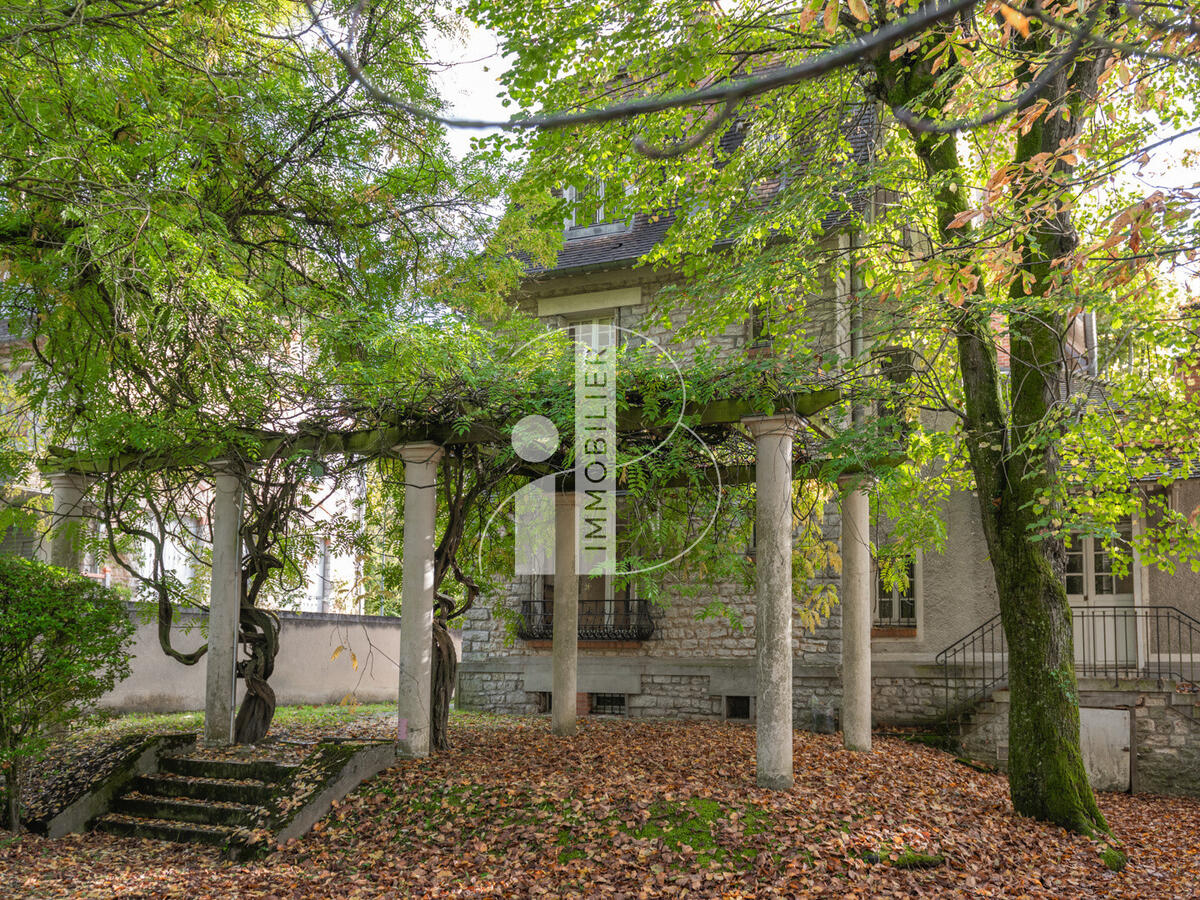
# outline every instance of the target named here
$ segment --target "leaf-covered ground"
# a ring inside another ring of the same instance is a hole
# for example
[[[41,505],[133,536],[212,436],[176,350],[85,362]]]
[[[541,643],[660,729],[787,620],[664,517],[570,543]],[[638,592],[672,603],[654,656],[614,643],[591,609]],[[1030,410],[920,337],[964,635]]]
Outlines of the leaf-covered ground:
[[[23,818],[27,821],[49,818],[81,793],[109,774],[129,749],[137,745],[149,734],[199,732],[203,726],[203,715],[198,712],[159,715],[126,715],[76,729],[55,741],[42,759],[24,768],[21,780]],[[330,732],[346,736],[378,736],[380,721],[392,708],[384,705],[359,705],[355,706],[283,707],[278,709],[267,744],[254,749],[255,754],[291,762],[304,758],[314,740]],[[208,756],[239,758],[246,756],[244,747],[227,751],[199,751]]]
[[[945,753],[895,739],[880,739],[870,756],[843,752],[836,737],[796,733],[796,787],[787,794],[760,791],[754,784],[754,731],[747,727],[704,723],[585,721],[575,740],[552,739],[545,719],[466,717],[453,719],[454,751],[428,760],[401,762],[354,793],[313,832],[260,862],[240,866],[223,862],[214,851],[95,834],[54,841],[29,836],[0,848],[0,897],[200,897],[227,898],[490,896],[766,897],[791,896],[934,897],[1200,897],[1200,801],[1102,794],[1100,804],[1130,853],[1131,863],[1121,874],[1105,869],[1092,842],[1011,813],[1003,778],[969,769]],[[365,716],[354,722],[291,724],[293,739],[346,730],[361,736],[390,734],[391,720]]]

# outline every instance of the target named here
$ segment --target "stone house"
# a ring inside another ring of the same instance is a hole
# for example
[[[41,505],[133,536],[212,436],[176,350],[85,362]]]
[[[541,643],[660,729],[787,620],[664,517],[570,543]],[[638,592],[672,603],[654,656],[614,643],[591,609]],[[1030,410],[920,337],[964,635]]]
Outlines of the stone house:
[[[1067,587],[1075,610],[1085,757],[1093,781],[1099,788],[1200,794],[1200,583],[1200,576],[1134,564],[1127,575],[1114,574],[1107,548],[1087,537],[1074,542],[1068,561]],[[1003,766],[1007,752],[1006,662],[996,591],[975,497],[962,492],[951,495],[941,511],[948,536],[944,549],[909,560],[909,587],[902,591],[884,585],[873,564],[870,651],[872,718],[876,728],[947,725],[971,755]],[[698,601],[678,598],[659,608],[594,584],[580,589],[576,708],[579,712],[637,717],[696,717],[748,722],[756,718],[755,595],[734,584],[716,588],[720,599],[740,614],[742,630],[719,618],[698,619]],[[530,270],[519,299],[522,308],[552,327],[597,320],[642,332],[670,346],[671,330],[647,318],[651,300],[668,276],[636,262],[664,238],[671,215],[604,222],[602,212],[585,221],[566,221],[563,247],[552,267]],[[544,576],[515,577],[501,602],[523,617],[515,639],[484,603],[469,611],[464,625],[458,696],[463,707],[511,713],[546,712],[552,682],[550,644],[553,601]],[[835,728],[842,710],[844,657],[842,607],[838,606],[811,631],[796,616],[793,629],[793,721],[800,727]],[[827,276],[820,297],[809,302],[820,339],[834,345],[848,342],[848,284]],[[713,339],[723,352],[742,353],[758,339],[753,320],[732,326]],[[1200,479],[1175,482],[1174,509],[1200,507]],[[835,498],[820,513],[826,540],[842,542],[841,510]],[[828,248],[857,253],[848,224],[834,222],[827,233]],[[869,135],[850,133],[856,154],[870,153]],[[843,578],[832,570],[820,576],[840,591]],[[1144,526],[1136,517],[1125,526],[1132,536]]]

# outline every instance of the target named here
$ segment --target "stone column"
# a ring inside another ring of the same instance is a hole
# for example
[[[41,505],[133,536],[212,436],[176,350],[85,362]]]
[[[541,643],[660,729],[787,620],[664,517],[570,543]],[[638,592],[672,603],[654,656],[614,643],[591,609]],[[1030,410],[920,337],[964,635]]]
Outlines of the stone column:
[[[79,573],[82,565],[82,540],[84,529],[85,497],[89,481],[86,476],[70,473],[57,473],[49,476],[52,489],[53,510],[50,543],[50,563],[74,573]]]
[[[871,635],[872,619],[869,529],[869,498],[862,480],[848,485],[842,504],[841,526],[842,542],[842,671],[843,691],[842,722],[844,746],[849,750],[870,751],[872,746],[871,725],[872,708],[871,695]]]
[[[233,742],[236,679],[235,672],[241,589],[241,544],[240,531],[243,493],[239,476],[219,469],[213,476],[214,500],[211,526],[212,544],[212,561],[206,666],[205,743],[225,745]]]
[[[793,601],[792,578],[792,441],[802,422],[792,414],[744,419],[756,442],[756,617],[755,624],[757,703],[757,782],[760,787],[785,790],[793,786],[793,667],[792,644]]]
[[[398,754],[407,757],[427,757],[430,751],[431,681],[434,598],[434,565],[438,466],[444,450],[434,443],[412,443],[397,448],[405,465],[404,530],[398,712]]]
[[[570,736],[576,733],[579,580],[577,572],[576,510],[577,496],[574,491],[556,493],[555,562],[552,632],[552,733],[557,736]]]

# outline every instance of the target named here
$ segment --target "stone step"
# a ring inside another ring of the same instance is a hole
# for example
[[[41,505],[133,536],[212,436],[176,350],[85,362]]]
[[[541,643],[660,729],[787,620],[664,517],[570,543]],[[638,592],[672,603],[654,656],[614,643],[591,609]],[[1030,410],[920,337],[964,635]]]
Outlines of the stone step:
[[[214,779],[249,780],[277,783],[287,780],[297,767],[293,765],[261,760],[246,761],[232,760],[218,760],[184,756],[167,756],[160,761],[161,771],[191,777]]]
[[[117,799],[113,806],[112,812],[131,818],[140,818],[212,825],[241,826],[249,824],[258,810],[255,806],[233,803],[219,805],[195,800],[169,799],[159,796],[128,794]]]
[[[243,804],[260,804],[268,800],[276,789],[276,785],[253,779],[242,780],[192,777],[171,773],[138,776],[131,787],[139,793],[160,797],[183,797],[202,800]]]
[[[137,817],[111,813],[102,817],[96,824],[96,830],[116,835],[166,841],[199,843],[220,846],[225,844],[237,829],[229,826],[195,824]]]

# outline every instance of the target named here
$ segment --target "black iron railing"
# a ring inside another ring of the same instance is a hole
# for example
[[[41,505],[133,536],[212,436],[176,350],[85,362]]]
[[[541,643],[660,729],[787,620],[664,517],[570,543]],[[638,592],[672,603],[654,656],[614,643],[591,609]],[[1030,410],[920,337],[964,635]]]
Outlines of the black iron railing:
[[[1174,607],[1089,606],[1073,608],[1073,637],[1077,677],[1110,679],[1117,685],[1122,679],[1145,678],[1195,685],[1200,683],[1200,621]],[[1008,684],[1008,647],[998,614],[938,654],[935,661],[942,667],[944,683],[944,708],[948,727],[961,724],[962,716],[982,700]]]
[[[654,621],[651,601],[637,599],[616,599],[609,601],[581,601],[579,607],[578,639],[582,641],[638,641],[650,639],[654,632]],[[528,640],[547,640],[553,637],[553,600],[532,600],[522,602],[522,621],[518,629],[518,637]]]

